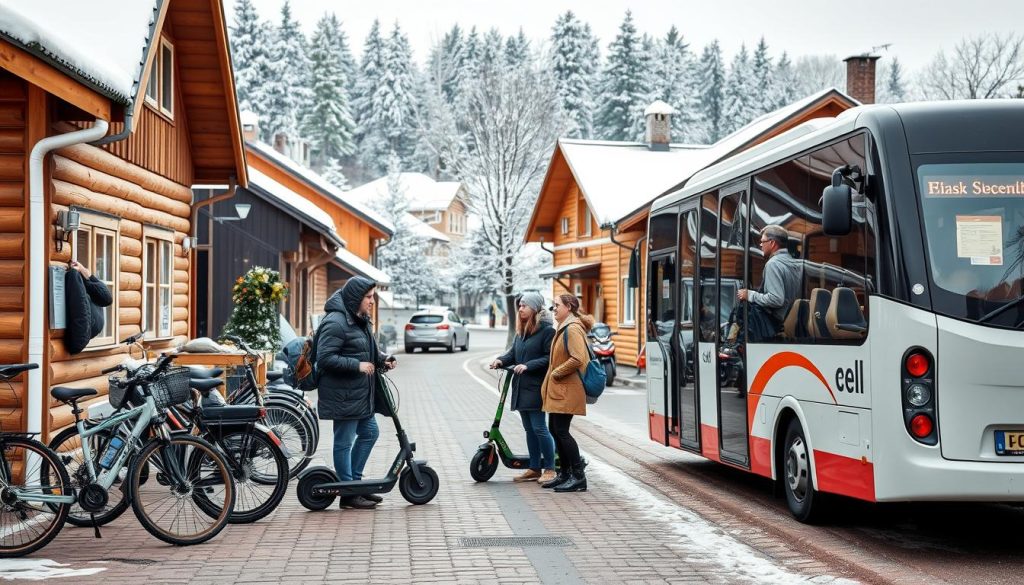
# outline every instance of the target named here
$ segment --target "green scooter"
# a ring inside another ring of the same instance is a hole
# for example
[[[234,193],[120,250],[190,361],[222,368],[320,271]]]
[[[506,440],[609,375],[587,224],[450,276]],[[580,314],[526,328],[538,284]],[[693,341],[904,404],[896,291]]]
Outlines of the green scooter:
[[[497,469],[499,462],[509,468],[516,469],[525,469],[529,464],[529,456],[514,454],[502,435],[499,429],[506,401],[513,379],[518,377],[512,372],[513,366],[499,368],[507,372],[499,378],[500,395],[498,407],[490,429],[484,431],[483,435],[487,442],[481,445],[472,458],[470,464],[470,475],[476,482],[486,482],[493,476]]]

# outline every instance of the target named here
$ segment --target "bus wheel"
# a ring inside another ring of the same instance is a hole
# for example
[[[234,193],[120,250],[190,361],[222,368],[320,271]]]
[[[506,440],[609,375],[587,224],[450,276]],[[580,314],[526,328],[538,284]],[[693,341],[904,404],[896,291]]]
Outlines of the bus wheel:
[[[795,519],[805,523],[813,523],[820,518],[823,506],[822,497],[814,488],[808,447],[804,433],[798,419],[794,418],[790,422],[785,436],[783,469],[784,473],[784,490],[788,506]]]

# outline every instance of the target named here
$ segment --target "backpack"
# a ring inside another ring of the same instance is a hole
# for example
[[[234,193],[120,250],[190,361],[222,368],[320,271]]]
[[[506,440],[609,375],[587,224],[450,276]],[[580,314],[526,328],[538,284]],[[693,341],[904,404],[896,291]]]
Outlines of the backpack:
[[[297,357],[293,368],[294,376],[294,387],[303,391],[309,391],[316,390],[318,385],[318,375],[316,365],[317,344],[318,340],[319,327],[314,335],[306,338]]]
[[[584,372],[577,372],[582,382],[586,396],[586,402],[593,405],[601,395],[605,389],[607,380],[605,371],[603,366],[592,351],[588,342],[587,349],[589,360]],[[563,334],[563,340],[565,348],[567,354],[569,354],[568,341],[568,334],[566,330]]]

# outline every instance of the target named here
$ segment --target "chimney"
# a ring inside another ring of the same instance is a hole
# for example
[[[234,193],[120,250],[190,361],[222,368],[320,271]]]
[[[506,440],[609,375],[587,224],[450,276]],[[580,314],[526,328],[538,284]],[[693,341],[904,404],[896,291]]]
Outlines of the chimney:
[[[248,142],[254,142],[258,141],[259,137],[258,115],[249,110],[247,110],[240,113],[240,120],[242,127],[243,139]]]
[[[646,124],[645,140],[650,150],[657,151],[668,151],[671,137],[671,117],[678,112],[670,105],[660,100],[655,100],[644,112]]]
[[[876,61],[881,57],[867,54],[848,57],[844,61],[847,65],[847,94],[863,104],[875,104]]]

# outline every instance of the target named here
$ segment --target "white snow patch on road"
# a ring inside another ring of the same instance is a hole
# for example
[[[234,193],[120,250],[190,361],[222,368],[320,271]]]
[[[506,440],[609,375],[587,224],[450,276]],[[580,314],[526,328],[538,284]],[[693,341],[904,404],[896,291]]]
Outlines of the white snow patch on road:
[[[825,575],[810,577],[789,571],[763,556],[753,548],[728,535],[720,528],[691,511],[654,495],[642,484],[604,462],[592,459],[587,469],[598,485],[611,487],[623,492],[623,501],[636,510],[639,516],[669,527],[677,537],[675,548],[695,562],[711,562],[742,580],[765,585],[800,583],[851,585],[857,581]],[[652,534],[660,534],[660,530],[652,530]]]
[[[106,570],[106,568],[96,568],[78,569],[47,559],[5,559],[0,565],[0,579],[7,580],[30,580],[37,581],[56,578],[90,576]]]

